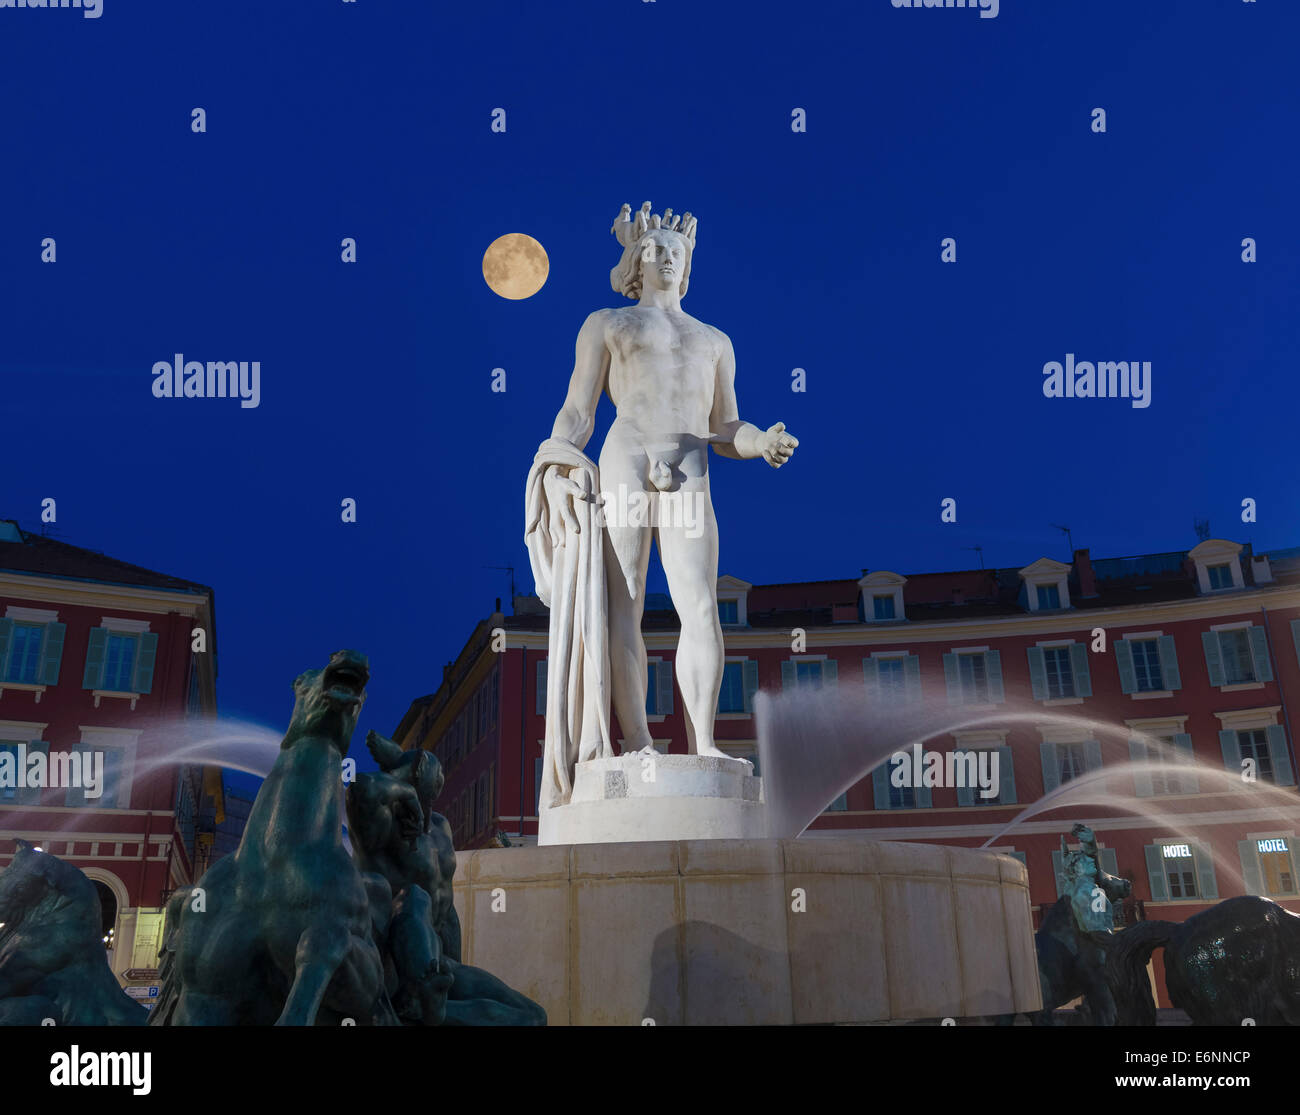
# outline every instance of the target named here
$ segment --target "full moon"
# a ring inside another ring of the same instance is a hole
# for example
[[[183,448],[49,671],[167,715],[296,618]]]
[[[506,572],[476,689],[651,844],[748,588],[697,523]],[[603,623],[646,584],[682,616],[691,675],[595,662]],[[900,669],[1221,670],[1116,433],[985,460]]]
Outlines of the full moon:
[[[504,298],[518,300],[530,297],[539,291],[548,277],[549,263],[545,250],[537,240],[524,233],[511,233],[499,237],[490,244],[483,257],[482,266],[484,280],[495,293]]]

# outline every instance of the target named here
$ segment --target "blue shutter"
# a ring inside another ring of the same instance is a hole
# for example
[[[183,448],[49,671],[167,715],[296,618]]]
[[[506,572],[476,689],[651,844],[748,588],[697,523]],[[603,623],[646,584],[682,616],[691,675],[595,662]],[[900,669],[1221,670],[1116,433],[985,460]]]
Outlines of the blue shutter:
[[[999,794],[996,800],[998,804],[1015,804],[1017,800],[1013,755],[1011,747],[1007,746],[995,748],[993,752],[999,756]]]
[[[41,657],[41,664],[38,680],[41,684],[50,686],[57,685],[60,672],[61,659],[66,633],[66,624],[55,622],[45,624]],[[0,651],[0,662],[3,662],[3,655]]]
[[[951,652],[943,654],[943,661],[947,691],[947,700],[950,705],[960,705],[962,701],[956,654]]]
[[[1203,649],[1206,661],[1210,684],[1214,687],[1222,687],[1226,682],[1217,632],[1202,632]]]
[[[975,805],[975,787],[967,785],[960,785],[956,787],[957,797],[957,802],[959,807],[971,806]],[[962,748],[954,750],[954,755],[959,756],[965,753],[968,749]]]
[[[83,689],[98,689],[102,687],[105,666],[108,631],[103,626],[90,629],[85,670],[83,677]]]
[[[1048,699],[1049,692],[1046,679],[1045,663],[1043,650],[1038,647],[1028,647],[1027,652],[1033,696],[1034,700],[1044,700]]]
[[[746,659],[743,664],[744,702],[744,711],[751,714],[753,710],[753,698],[758,689],[758,661]]]
[[[1098,849],[1098,855],[1099,865],[1103,871],[1111,875],[1118,877],[1119,873],[1117,862],[1117,856],[1114,849],[1104,847]]]
[[[29,785],[17,792],[16,802],[22,804],[40,805],[42,800],[43,788]],[[28,760],[33,753],[43,754],[47,761],[47,785],[48,783],[48,768],[49,742],[41,740],[27,741],[27,754]]]
[[[879,677],[878,660],[874,658],[863,658],[863,672],[868,706],[879,702]]]
[[[1239,781],[1242,773],[1242,760],[1239,742],[1236,731],[1229,729],[1222,729],[1219,734],[1225,769],[1236,776],[1230,783],[1232,789],[1239,789],[1245,784]]]
[[[989,702],[996,704],[1005,703],[1005,696],[1003,678],[999,650],[991,650],[985,653],[986,675]]]
[[[822,661],[822,681],[823,687],[838,684],[838,661],[829,657]]]
[[[932,808],[932,788],[924,785],[913,787],[915,807],[919,808]]]
[[[786,659],[781,662],[781,670],[782,686],[783,690],[791,690],[795,688],[797,684],[795,665],[794,661],[790,659]]]
[[[7,676],[7,663],[13,625],[13,621],[9,619],[0,619],[0,682]]]
[[[1131,694],[1137,691],[1136,675],[1133,661],[1132,650],[1127,640],[1120,639],[1114,644],[1116,664],[1118,669],[1122,693]]]
[[[919,703],[922,699],[922,694],[919,657],[914,654],[908,654],[904,661],[905,688],[907,701]]]
[[[1266,734],[1274,775],[1274,783],[1280,786],[1296,784],[1289,756],[1284,726],[1273,725],[1266,728]]]
[[[1179,762],[1190,765],[1195,763],[1195,756],[1192,736],[1188,733],[1175,733],[1173,741]],[[1181,771],[1178,775],[1182,793],[1199,793],[1199,780],[1197,774]]]
[[[673,671],[672,664],[667,661],[662,661],[657,664],[655,673],[656,689],[656,713],[660,715],[673,715]]]
[[[1175,645],[1173,636],[1166,635],[1157,638],[1159,662],[1164,689],[1168,691],[1174,691],[1181,688],[1181,681]]]
[[[537,714],[545,715],[546,710],[548,675],[548,658],[543,658],[537,662],[536,675],[536,689],[535,708]]]
[[[1262,873],[1258,857],[1256,841],[1248,838],[1237,843],[1242,875],[1243,887],[1247,895],[1264,896]]]
[[[1133,776],[1134,782],[1134,794],[1139,797],[1150,797],[1154,794],[1151,772],[1135,771]],[[1128,742],[1131,762],[1138,764],[1144,763],[1147,759],[1147,752],[1145,741],[1139,737],[1130,737]]]
[[[1094,739],[1083,740],[1086,768],[1089,772],[1100,769],[1102,765],[1101,749],[1099,741]]]
[[[159,637],[156,633],[144,632],[138,636],[138,651],[133,676],[132,691],[141,694],[151,693]]]
[[[1045,795],[1059,787],[1060,771],[1055,743],[1043,741],[1040,745],[1040,755]]]
[[[1273,676],[1267,642],[1267,634],[1262,626],[1251,626],[1248,630],[1248,638],[1253,661],[1255,680],[1261,682],[1268,682],[1273,680]]]
[[[1169,896],[1168,891],[1168,884],[1163,865],[1163,848],[1159,845],[1149,845],[1144,847],[1151,901],[1167,901]]]
[[[1291,621],[1290,626],[1295,647],[1297,660],[1300,663],[1300,618]]]
[[[1063,858],[1061,851],[1058,849],[1051,852],[1054,875],[1056,897],[1059,898],[1064,894],[1065,886]]]
[[[1215,869],[1212,855],[1207,847],[1193,844],[1191,848],[1194,858],[1199,896],[1204,899],[1215,900],[1219,898]]]
[[[1081,643],[1074,643],[1069,647],[1072,672],[1076,697],[1092,697],[1092,691],[1088,661],[1088,649],[1086,645]]]
[[[878,810],[886,810],[890,808],[889,801],[889,784],[888,779],[890,764],[886,762],[875,768],[872,772],[873,794],[874,808]]]

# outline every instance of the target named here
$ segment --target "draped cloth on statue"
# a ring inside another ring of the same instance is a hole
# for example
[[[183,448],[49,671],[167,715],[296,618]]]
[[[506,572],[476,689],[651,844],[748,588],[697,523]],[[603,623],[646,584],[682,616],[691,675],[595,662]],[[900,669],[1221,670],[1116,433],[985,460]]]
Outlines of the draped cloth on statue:
[[[526,541],[538,596],[550,611],[545,740],[540,805],[543,809],[569,802],[576,762],[615,755],[610,729],[608,615],[602,516],[594,497],[599,493],[598,465],[570,443],[553,437],[542,444],[535,457],[526,484]],[[552,465],[594,499],[570,501],[580,530],[575,534],[564,522],[562,511],[551,503],[567,496],[546,490],[545,474]],[[557,546],[550,535],[552,523],[563,533]]]

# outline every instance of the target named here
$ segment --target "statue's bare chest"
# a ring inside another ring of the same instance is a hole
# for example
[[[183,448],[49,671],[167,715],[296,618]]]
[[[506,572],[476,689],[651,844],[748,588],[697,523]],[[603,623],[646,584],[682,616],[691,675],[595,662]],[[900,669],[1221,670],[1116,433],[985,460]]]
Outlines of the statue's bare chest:
[[[614,357],[625,366],[671,363],[680,366],[696,366],[712,370],[718,356],[718,345],[714,332],[706,326],[685,314],[671,314],[661,311],[626,310],[613,315],[607,331],[607,341]]]

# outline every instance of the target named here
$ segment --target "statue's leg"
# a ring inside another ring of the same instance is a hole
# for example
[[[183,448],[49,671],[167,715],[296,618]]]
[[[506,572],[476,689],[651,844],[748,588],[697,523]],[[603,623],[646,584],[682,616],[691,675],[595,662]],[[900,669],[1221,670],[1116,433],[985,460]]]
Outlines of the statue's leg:
[[[350,933],[343,926],[318,924],[308,928],[300,937],[295,954],[295,976],[284,1007],[276,1024],[305,1026],[314,1024],[317,1010],[332,979],[347,955],[352,943]]]
[[[604,542],[609,620],[610,678],[612,704],[625,737],[625,751],[636,751],[652,744],[646,716],[647,657],[641,627],[652,535],[647,512],[641,521],[635,517],[635,492],[645,498],[645,471],[648,467],[644,451],[607,444],[600,458],[601,489],[607,500]],[[630,592],[622,569],[635,570],[636,596]]]
[[[676,659],[676,678],[683,700],[690,754],[725,756],[714,744],[714,719],[724,668],[724,646],[717,604],[718,534],[706,476],[685,480],[679,493],[683,501],[680,521],[674,521],[662,513],[657,531],[661,556],[674,606],[682,624]]]
[[[446,1006],[445,1025],[488,1025],[543,1026],[547,1023],[546,1012],[540,1005],[513,989],[487,971],[467,965],[456,964],[452,966],[454,978]]]

